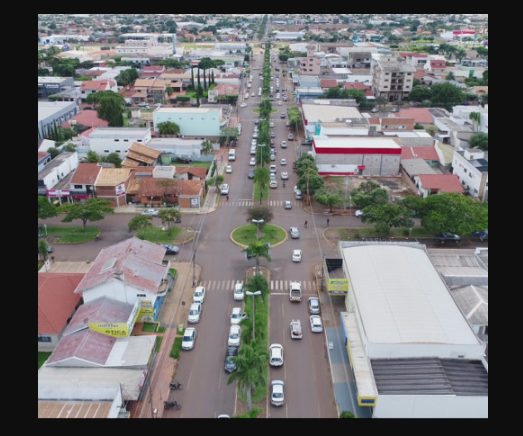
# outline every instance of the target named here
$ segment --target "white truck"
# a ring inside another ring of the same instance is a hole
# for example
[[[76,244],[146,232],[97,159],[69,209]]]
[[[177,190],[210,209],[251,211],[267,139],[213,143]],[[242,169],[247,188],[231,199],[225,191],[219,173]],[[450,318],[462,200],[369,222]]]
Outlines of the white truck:
[[[291,302],[294,301],[301,302],[302,298],[302,293],[301,284],[297,282],[291,282],[290,285],[290,289],[289,298]]]

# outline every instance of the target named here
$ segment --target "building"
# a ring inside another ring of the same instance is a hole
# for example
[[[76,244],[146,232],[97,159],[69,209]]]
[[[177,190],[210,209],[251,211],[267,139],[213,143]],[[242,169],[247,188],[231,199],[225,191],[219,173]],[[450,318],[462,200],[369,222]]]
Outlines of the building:
[[[488,418],[488,364],[484,358],[485,346],[478,338],[455,302],[446,284],[432,263],[425,247],[419,243],[364,242],[341,242],[339,247],[348,288],[345,297],[345,311],[340,314],[342,329],[355,382],[353,390],[361,408],[369,407],[369,415],[376,418]]]
[[[74,77],[61,77],[39,76],[38,79],[38,99],[45,99],[51,96],[51,95],[55,95],[68,90],[74,89]]]
[[[79,113],[79,108],[76,102],[63,101],[45,102],[38,101],[38,138],[49,138],[61,124],[69,120]]]
[[[300,59],[300,74],[305,75],[318,76],[321,72],[321,63],[322,61],[320,57],[315,54],[316,50],[316,46],[314,44],[310,44],[306,46],[307,50],[307,57]]]
[[[461,151],[455,150],[452,164],[453,172],[459,179],[465,191],[473,198],[477,199],[482,202],[488,202],[488,190],[489,176],[488,153],[478,149],[466,149]]]
[[[406,101],[413,87],[414,75],[417,69],[406,62],[404,59],[393,56],[386,55],[382,55],[372,59],[371,66],[371,71],[373,78],[373,82],[372,86],[375,97],[383,97],[389,102],[402,101]]]
[[[89,136],[89,148],[100,156],[106,156],[112,153],[117,153],[123,161],[132,144],[136,143],[145,145],[152,139],[151,128],[137,128],[115,127],[104,127],[95,129]]]
[[[229,113],[224,114],[222,107],[210,108],[162,108],[156,109],[153,113],[153,121],[156,132],[158,124],[169,121],[177,124],[180,128],[180,135],[185,136],[203,138],[219,138],[221,130],[227,126]]]
[[[82,82],[80,89],[80,93],[82,101],[85,101],[92,94],[99,92],[108,91],[112,91],[116,93],[118,92],[117,82],[112,80],[93,80],[89,81]]]
[[[95,188],[97,197],[111,202],[110,206],[115,207],[123,206],[127,204],[126,194],[130,183],[132,172],[131,168],[113,168],[103,167],[98,177],[95,182]]]
[[[66,201],[70,201],[70,194],[69,187],[70,181],[75,171],[79,164],[78,154],[75,152],[63,152],[50,161],[38,174],[38,195],[46,196],[57,204]]]
[[[124,45],[118,45],[115,49],[115,56],[138,58],[146,58],[151,61],[169,59],[176,53],[176,35],[172,34],[133,33],[128,33],[120,36],[120,40],[124,40]],[[165,40],[170,42],[161,42]]]

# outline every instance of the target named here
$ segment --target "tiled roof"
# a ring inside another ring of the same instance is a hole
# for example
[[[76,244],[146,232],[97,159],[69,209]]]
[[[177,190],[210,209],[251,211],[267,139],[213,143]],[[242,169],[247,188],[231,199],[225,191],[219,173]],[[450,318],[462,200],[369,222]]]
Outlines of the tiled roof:
[[[102,168],[96,163],[79,163],[75,171],[70,183],[73,184],[92,185],[96,180]]]
[[[165,189],[161,183],[162,180],[170,180],[168,179],[145,178],[140,180],[139,181],[139,185],[138,194],[141,196],[161,196],[164,192],[168,195],[176,195],[177,191],[176,185],[177,181],[172,179],[172,185],[166,186]]]
[[[131,170],[128,168],[102,168],[95,186],[116,186],[128,180],[130,175]]]
[[[64,336],[72,334],[89,328],[89,323],[126,323],[131,315],[134,307],[132,304],[126,303],[107,297],[101,297],[80,306],[68,325],[64,332]]]
[[[70,119],[75,121],[79,124],[89,127],[108,127],[108,121],[99,118],[96,110],[84,110]],[[62,127],[70,127],[70,121],[66,121],[60,125]]]
[[[435,148],[436,147],[402,147],[402,159],[413,159],[417,158],[422,159],[426,161],[439,161],[439,157]]]
[[[393,114],[398,118],[412,118],[416,123],[425,124],[432,124],[433,120],[432,116],[428,108],[409,108],[401,109],[399,113]]]
[[[320,87],[323,88],[335,88],[339,86],[338,81],[334,79],[322,79],[320,82]]]
[[[464,190],[457,175],[449,174],[451,175],[441,174],[435,174],[433,175],[420,175],[419,178],[423,188],[427,189],[436,190],[440,192],[452,192],[464,194]]]
[[[186,174],[191,174],[196,177],[203,180],[205,179],[207,175],[208,169],[203,167],[184,167],[178,166],[176,169],[176,173],[177,175]]]
[[[119,280],[134,288],[151,293],[157,293],[166,273],[166,267],[162,264],[166,249],[158,245],[134,237],[103,249],[99,254],[77,288],[75,293],[82,293],[109,281]]]
[[[38,273],[38,334],[59,334],[65,326],[74,309],[81,300],[81,296],[74,292],[76,288],[84,276],[84,273]]]
[[[116,82],[111,80],[93,80],[89,81],[86,81],[82,82],[81,87],[81,91],[90,90],[99,91],[103,91],[107,90],[116,85]]]
[[[201,184],[205,182],[202,181],[194,180],[181,180],[180,183],[180,196],[197,196],[200,194],[201,190],[202,189]]]

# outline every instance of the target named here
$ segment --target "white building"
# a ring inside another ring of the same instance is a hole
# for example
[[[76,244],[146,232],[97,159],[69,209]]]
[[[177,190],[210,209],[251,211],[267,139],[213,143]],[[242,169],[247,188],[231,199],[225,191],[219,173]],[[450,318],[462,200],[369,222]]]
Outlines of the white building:
[[[90,150],[95,152],[101,156],[106,156],[111,153],[117,153],[123,160],[131,145],[136,142],[145,145],[152,139],[151,128],[136,128],[114,127],[100,127],[93,131],[89,137],[89,144]]]
[[[341,313],[342,326],[351,367],[355,380],[355,389],[359,405],[370,407],[374,418],[488,418],[488,365],[484,358],[485,346],[477,337],[453,299],[447,286],[431,262],[425,246],[417,243],[363,242],[340,243],[344,274],[348,281],[348,291],[345,297],[346,312]]]
[[[465,191],[472,197],[484,202],[488,201],[489,166],[488,163],[488,154],[478,149],[468,149],[461,151],[455,150],[452,164],[453,170],[453,174],[457,175]]]

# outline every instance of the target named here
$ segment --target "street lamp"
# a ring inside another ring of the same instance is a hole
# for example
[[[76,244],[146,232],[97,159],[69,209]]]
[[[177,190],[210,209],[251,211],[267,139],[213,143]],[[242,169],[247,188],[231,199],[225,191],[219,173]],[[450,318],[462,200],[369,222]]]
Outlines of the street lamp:
[[[264,221],[263,219],[255,220],[257,219],[252,219],[252,222],[257,225],[256,241],[259,241],[259,228],[260,224],[264,223]],[[256,275],[260,274],[259,273],[259,268],[258,264],[259,262],[258,258],[256,258]]]
[[[262,293],[259,289],[258,291],[252,292],[246,291],[246,295],[248,296],[252,296],[253,302],[253,315],[252,313],[253,321],[252,327],[253,339],[254,342],[255,338],[255,296],[261,295]]]

